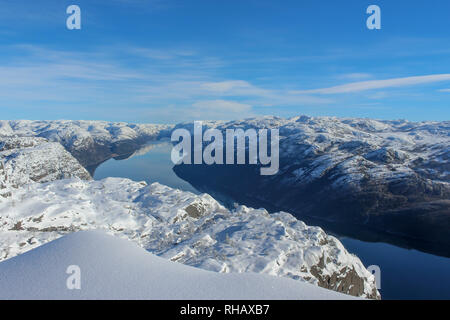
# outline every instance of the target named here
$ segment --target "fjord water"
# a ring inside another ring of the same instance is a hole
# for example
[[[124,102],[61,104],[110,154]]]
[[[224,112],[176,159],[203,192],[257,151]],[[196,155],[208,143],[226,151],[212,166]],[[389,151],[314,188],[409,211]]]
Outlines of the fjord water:
[[[171,187],[199,194],[197,190],[187,182],[179,178],[172,170],[173,164],[170,157],[172,146],[168,143],[156,143],[148,146],[149,151],[141,155],[136,155],[124,160],[118,160],[111,159],[96,169],[94,176],[96,180],[102,179],[108,177],[119,177],[128,178],[135,181],[145,181],[149,183],[157,182]]]
[[[387,243],[362,241],[363,235],[359,238],[353,229],[352,238],[343,233],[337,232],[335,228],[330,228],[330,223],[323,223],[319,220],[305,219],[306,223],[320,226],[326,231],[338,237],[349,252],[353,253],[359,257],[365,266],[378,265],[381,270],[381,287],[380,292],[383,299],[450,299],[450,258],[442,257],[411,249],[407,249]],[[102,179],[108,177],[119,177],[128,178],[136,181],[157,182],[172,187],[195,193],[200,193],[192,185],[178,177],[172,169],[173,165],[170,158],[171,148],[170,143],[158,143],[148,147],[148,152],[136,155],[128,159],[119,161],[112,159],[104,163],[95,171],[94,179]]]

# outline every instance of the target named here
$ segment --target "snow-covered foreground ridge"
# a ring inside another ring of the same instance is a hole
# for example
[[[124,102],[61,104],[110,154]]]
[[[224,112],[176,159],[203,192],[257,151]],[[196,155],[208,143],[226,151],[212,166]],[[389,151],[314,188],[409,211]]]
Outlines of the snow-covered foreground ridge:
[[[277,278],[260,274],[222,274],[198,269],[168,261],[147,252],[143,249],[128,241],[107,235],[97,231],[83,231],[66,236],[0,264],[0,299],[162,299],[180,299],[184,300],[207,299],[323,299],[350,299],[351,297],[306,283],[284,278]],[[69,266],[76,266],[79,273],[79,289],[68,290],[67,284],[69,276],[66,272]]]
[[[225,273],[260,273],[294,279],[361,297],[378,298],[373,275],[368,272],[357,257],[348,253],[337,239],[326,234],[319,227],[309,227],[286,212],[270,215],[265,211],[242,207],[230,212],[207,194],[198,195],[170,188],[156,183],[147,186],[144,182],[134,182],[128,179],[110,178],[100,181],[85,181],[75,178],[45,183],[32,183],[23,188],[15,189],[11,196],[0,200],[0,260],[8,259],[69,233],[80,230],[103,229],[119,236],[126,237],[152,253],[167,259],[203,269]]]

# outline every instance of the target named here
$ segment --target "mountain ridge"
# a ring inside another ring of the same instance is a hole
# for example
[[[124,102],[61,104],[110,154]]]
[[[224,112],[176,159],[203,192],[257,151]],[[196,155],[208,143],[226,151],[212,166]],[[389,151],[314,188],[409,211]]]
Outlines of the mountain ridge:
[[[297,217],[308,216],[366,226],[392,234],[438,244],[445,244],[449,249],[442,254],[450,255],[450,125],[450,121],[434,122],[387,121],[364,119],[345,119],[301,116],[287,119],[271,117],[233,121],[209,121],[203,123],[205,129],[214,128],[223,132],[228,129],[280,129],[280,170],[275,176],[260,176],[258,166],[242,165],[195,165],[179,165],[174,168],[177,175],[202,191],[206,190],[232,198],[237,202],[254,206],[260,201],[282,210],[294,213]],[[175,126],[192,131],[192,122]]]

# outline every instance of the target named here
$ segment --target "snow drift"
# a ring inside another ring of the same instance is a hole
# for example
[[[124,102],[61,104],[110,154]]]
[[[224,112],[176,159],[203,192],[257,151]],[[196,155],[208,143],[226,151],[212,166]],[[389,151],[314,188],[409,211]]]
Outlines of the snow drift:
[[[96,231],[74,233],[49,243],[19,256],[0,263],[0,299],[165,299],[185,300],[202,299],[340,299],[348,299],[352,297],[328,290],[306,283],[284,278],[280,278],[259,274],[225,274],[210,272],[176,263],[154,256],[131,242]],[[74,265],[80,268],[80,289],[68,289],[67,280],[71,275],[66,273],[68,267]]]

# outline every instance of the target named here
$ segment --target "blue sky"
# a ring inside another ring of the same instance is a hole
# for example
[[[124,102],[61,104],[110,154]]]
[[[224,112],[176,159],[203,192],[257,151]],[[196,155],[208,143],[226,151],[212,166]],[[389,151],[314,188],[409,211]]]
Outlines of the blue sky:
[[[0,0],[0,107],[2,119],[87,119],[134,122],[170,123],[200,119],[236,119],[262,115],[275,115],[287,117],[303,114],[316,116],[365,117],[384,119],[433,120],[450,120],[450,2],[446,0],[422,1],[376,1],[348,0],[344,1],[204,0],[132,0],[12,1]],[[382,30],[367,30],[366,25],[366,8],[373,3],[381,7]],[[81,8],[82,30],[66,29],[66,8],[73,3]]]

